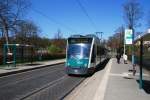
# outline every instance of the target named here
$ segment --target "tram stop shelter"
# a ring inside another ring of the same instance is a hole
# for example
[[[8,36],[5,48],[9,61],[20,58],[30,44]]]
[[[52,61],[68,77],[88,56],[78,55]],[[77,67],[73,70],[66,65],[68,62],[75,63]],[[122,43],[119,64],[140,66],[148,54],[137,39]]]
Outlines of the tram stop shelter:
[[[16,67],[16,63],[32,62],[31,63],[33,62],[34,49],[34,46],[33,45],[19,44],[4,44],[3,49],[3,64],[6,65],[13,65],[10,67]]]
[[[137,39],[136,38],[134,42],[136,47],[137,45],[139,48],[139,54],[138,52],[139,56],[139,64],[140,68],[139,83],[139,88],[142,89],[143,87],[143,74],[142,70],[143,66],[143,61],[145,63],[147,59],[147,62],[149,62],[150,58],[150,29],[148,29],[144,34],[140,35],[139,35]],[[148,66],[150,66],[149,64]]]

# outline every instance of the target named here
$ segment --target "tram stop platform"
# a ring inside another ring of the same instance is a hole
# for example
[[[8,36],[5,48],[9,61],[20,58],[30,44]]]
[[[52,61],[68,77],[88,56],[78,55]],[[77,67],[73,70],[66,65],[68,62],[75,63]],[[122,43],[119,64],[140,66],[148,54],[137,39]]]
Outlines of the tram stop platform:
[[[13,65],[11,66],[12,65],[8,66],[9,65],[4,66],[0,66],[0,78],[2,76],[11,75],[9,74],[14,74],[26,71],[31,70],[32,70],[44,67],[49,66],[60,64],[65,62],[65,59],[59,59],[57,60],[44,61],[40,61],[34,62],[31,64],[31,63],[17,64],[16,67],[13,67]]]
[[[132,73],[132,72],[128,71],[132,69],[132,64],[128,60],[128,64],[124,64],[122,58],[120,64],[118,64],[115,58],[111,58],[113,59],[110,59],[106,66],[100,66],[105,68],[100,68],[95,74],[90,77],[89,77],[86,79],[76,88],[64,99],[67,100],[150,100],[150,71],[144,70],[143,68],[143,87],[144,88],[140,89],[139,78],[139,68],[137,65],[136,69],[137,71],[134,77]]]

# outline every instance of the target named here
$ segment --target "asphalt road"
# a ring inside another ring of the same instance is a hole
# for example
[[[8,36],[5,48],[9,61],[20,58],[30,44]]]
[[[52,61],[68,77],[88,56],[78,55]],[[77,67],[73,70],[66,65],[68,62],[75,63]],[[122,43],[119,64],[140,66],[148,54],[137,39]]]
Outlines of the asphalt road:
[[[74,88],[79,84],[86,78],[82,77],[70,77],[66,75],[64,68],[64,64],[60,64],[60,65],[51,66],[38,69],[21,73],[16,74],[3,77],[0,78],[0,100],[56,100],[61,99],[65,96]]]

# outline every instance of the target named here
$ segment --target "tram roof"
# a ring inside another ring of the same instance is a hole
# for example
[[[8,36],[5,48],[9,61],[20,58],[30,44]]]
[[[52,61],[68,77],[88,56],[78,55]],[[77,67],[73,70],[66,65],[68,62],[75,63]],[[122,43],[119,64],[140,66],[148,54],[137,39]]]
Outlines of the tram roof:
[[[87,34],[89,35],[73,35],[68,38],[94,38],[99,40],[99,39],[96,35],[92,34]]]
[[[90,34],[86,35],[73,35],[68,38],[94,38],[98,44],[99,42],[100,44],[100,39],[95,35],[93,34]]]

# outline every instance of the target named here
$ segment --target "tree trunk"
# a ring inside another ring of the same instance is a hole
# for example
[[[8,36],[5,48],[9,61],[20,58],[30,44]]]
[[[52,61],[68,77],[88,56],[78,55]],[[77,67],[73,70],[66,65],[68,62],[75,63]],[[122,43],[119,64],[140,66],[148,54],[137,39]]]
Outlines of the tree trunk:
[[[9,54],[10,52],[10,50],[8,45],[9,43],[8,30],[7,25],[3,25],[3,31],[5,39],[6,44],[7,46],[7,50]]]

